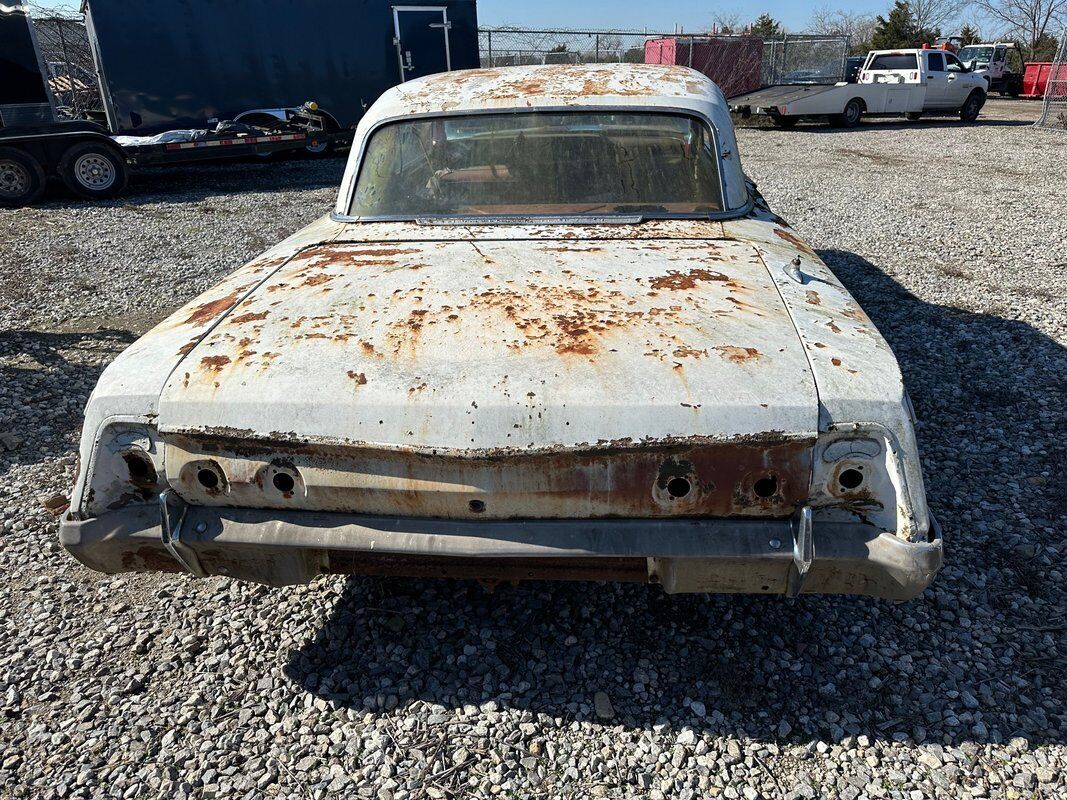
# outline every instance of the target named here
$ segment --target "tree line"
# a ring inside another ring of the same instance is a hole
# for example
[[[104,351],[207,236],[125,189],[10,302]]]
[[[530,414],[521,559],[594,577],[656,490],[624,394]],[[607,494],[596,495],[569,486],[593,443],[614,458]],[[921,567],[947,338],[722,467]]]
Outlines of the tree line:
[[[805,33],[849,35],[853,54],[865,54],[868,50],[920,47],[924,43],[933,44],[940,36],[961,36],[964,44],[991,40],[1015,42],[1028,61],[1048,61],[1055,56],[1060,33],[1067,24],[1067,0],[896,0],[885,15],[871,15],[827,7],[817,8],[812,13]],[[768,40],[783,36],[784,26],[765,12],[747,24],[737,15],[719,15],[714,19],[713,30],[722,33],[748,33]],[[988,30],[982,31],[973,20],[956,29],[949,26],[969,7],[986,21]]]

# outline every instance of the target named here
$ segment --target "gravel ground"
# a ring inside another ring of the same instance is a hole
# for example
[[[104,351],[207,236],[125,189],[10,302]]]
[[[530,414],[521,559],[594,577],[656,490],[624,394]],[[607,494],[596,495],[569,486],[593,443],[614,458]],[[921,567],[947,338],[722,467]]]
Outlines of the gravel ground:
[[[0,634],[0,797],[324,798],[507,797],[804,798],[1065,797],[1065,734],[1065,441],[1067,185],[1063,135],[1025,127],[1036,105],[993,100],[979,125],[868,123],[851,132],[817,127],[741,130],[742,158],[774,209],[794,223],[850,288],[896,350],[917,408],[930,501],[945,529],[948,564],[925,595],[907,605],[853,598],[668,597],[649,587],[533,584],[495,591],[460,582],[331,578],[287,591],[179,576],[102,576],[78,566],[56,543],[56,523],[38,499],[70,488],[81,408],[102,367],[140,331],[260,250],[329,209],[342,162],[251,164],[141,174],[118,203],[86,205],[54,192],[41,208],[0,212]]]

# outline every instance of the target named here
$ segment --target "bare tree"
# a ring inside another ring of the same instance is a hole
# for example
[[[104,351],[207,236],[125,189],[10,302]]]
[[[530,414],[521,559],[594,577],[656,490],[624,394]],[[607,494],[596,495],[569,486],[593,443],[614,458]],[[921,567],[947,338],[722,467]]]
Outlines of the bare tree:
[[[738,33],[742,32],[744,25],[741,15],[735,12],[717,12],[714,16],[712,22],[712,31],[725,34]]]
[[[919,31],[935,31],[943,29],[946,24],[956,19],[965,3],[960,0],[908,0],[913,22]]]
[[[876,24],[875,16],[839,9],[833,9],[823,6],[812,11],[807,28],[810,32],[818,34],[848,35],[854,50],[864,50],[871,40]]]
[[[973,0],[975,6],[986,15],[1005,26],[1007,35],[1018,38],[1027,49],[1026,57],[1031,58],[1045,36],[1056,31],[1062,25],[1067,24],[1067,0]]]

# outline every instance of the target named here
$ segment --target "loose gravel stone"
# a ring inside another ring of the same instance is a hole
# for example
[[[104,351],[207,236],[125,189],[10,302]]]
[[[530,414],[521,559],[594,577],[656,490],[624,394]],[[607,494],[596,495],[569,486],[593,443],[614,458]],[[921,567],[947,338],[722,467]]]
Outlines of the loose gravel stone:
[[[329,210],[344,165],[338,161],[233,164],[138,172],[125,198],[109,203],[77,203],[55,188],[41,207],[0,212],[0,668],[0,796],[20,798],[417,798],[494,797],[802,798],[1061,797],[1067,795],[1064,696],[1065,439],[1067,183],[1062,134],[1029,129],[1036,105],[992,99],[976,127],[943,120],[866,123],[850,131],[803,125],[792,131],[741,129],[740,156],[774,209],[793,223],[847,285],[896,351],[918,414],[928,495],[946,538],[946,566],[925,595],[908,604],[830,597],[667,596],[655,587],[583,584],[525,584],[488,593],[475,583],[330,577],[287,590],[177,575],[99,575],[80,566],[57,545],[55,517],[38,500],[70,490],[81,409],[104,365],[148,327],[262,249]]]

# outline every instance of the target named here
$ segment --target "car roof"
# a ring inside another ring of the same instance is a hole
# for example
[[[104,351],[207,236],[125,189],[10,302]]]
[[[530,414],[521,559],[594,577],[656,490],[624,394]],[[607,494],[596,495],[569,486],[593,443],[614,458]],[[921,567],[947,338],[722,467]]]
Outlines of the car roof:
[[[425,114],[593,105],[698,108],[711,118],[716,110],[728,113],[727,102],[714,82],[700,72],[681,66],[619,63],[580,65],[539,65],[473,69],[434,74],[403,83],[385,92],[368,112],[371,118],[390,118],[415,114]]]

